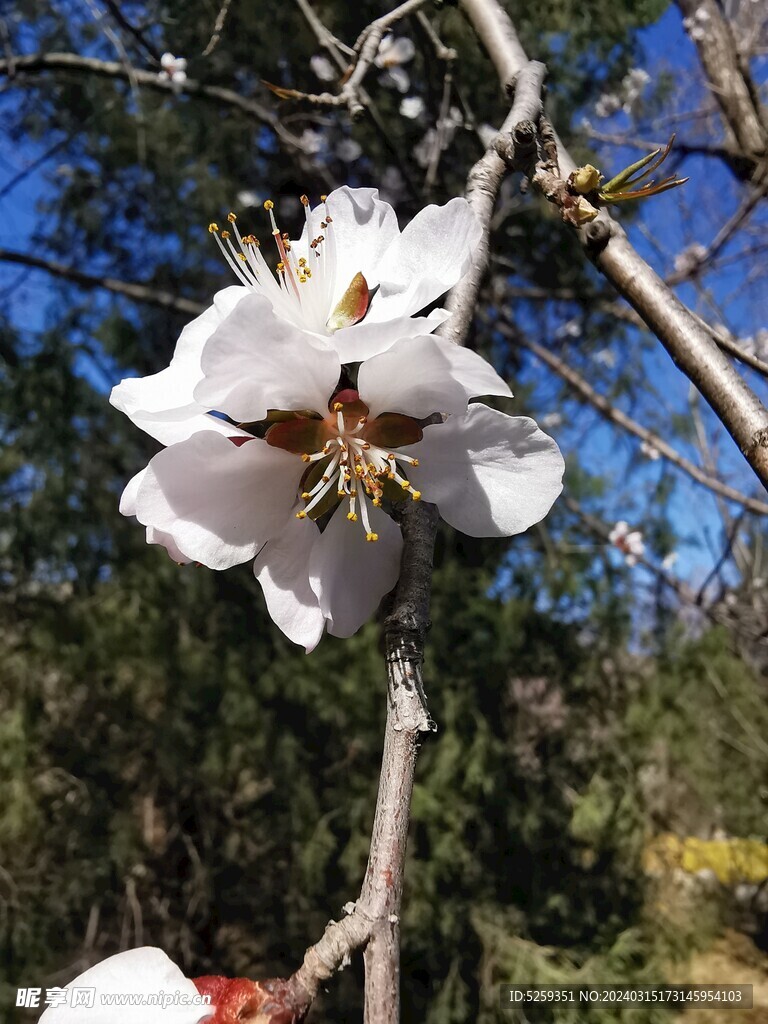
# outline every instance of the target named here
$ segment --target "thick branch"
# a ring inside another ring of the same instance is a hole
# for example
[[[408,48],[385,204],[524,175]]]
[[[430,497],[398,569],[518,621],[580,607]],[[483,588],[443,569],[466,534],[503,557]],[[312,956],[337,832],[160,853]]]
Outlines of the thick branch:
[[[768,487],[768,412],[698,321],[631,245],[624,230],[603,210],[599,218],[578,232],[585,249],[598,268],[638,313],[665,347],[677,365],[698,388],[730,433],[764,486]],[[461,0],[461,6],[495,64],[500,81],[505,85],[524,67],[527,60],[508,15],[496,0]],[[574,161],[553,131],[550,135],[557,148],[560,175],[565,179],[575,167]]]
[[[655,448],[661,455],[696,481],[716,494],[738,503],[750,511],[763,515],[768,514],[768,503],[745,495],[704,471],[679,453],[661,437],[638,423],[611,403],[606,397],[598,392],[579,374],[553,353],[529,338],[512,326],[499,325],[498,329],[516,343],[528,349],[542,362],[552,370],[606,419]]]
[[[183,83],[174,83],[159,78],[157,73],[138,69],[131,69],[131,76],[123,63],[98,59],[65,52],[53,52],[16,56],[9,60],[0,60],[0,75],[8,75],[14,71],[18,82],[22,72],[70,71],[114,79],[133,80],[143,87],[173,94],[177,90],[190,95],[198,95],[224,106],[233,107],[251,118],[272,128],[282,141],[293,148],[301,148],[300,140],[285,128],[271,111],[255,100],[240,95],[233,90],[223,87],[205,84],[189,78]]]
[[[729,134],[739,149],[740,176],[747,180],[765,181],[768,174],[768,124],[747,64],[740,59],[732,31],[717,0],[677,0],[677,4],[684,16],[691,18],[706,16],[705,30],[692,36],[711,91],[719,106]]]

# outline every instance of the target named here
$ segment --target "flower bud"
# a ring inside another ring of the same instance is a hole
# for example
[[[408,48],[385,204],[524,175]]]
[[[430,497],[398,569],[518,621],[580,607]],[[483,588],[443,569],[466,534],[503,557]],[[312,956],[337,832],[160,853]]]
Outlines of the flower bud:
[[[602,176],[596,167],[590,164],[578,168],[572,172],[569,178],[569,183],[574,190],[579,193],[585,194],[596,188]]]

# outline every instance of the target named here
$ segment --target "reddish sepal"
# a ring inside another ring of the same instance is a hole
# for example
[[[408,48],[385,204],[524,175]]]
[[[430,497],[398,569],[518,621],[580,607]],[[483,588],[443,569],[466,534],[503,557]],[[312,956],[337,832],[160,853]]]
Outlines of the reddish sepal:
[[[310,1004],[298,1001],[292,985],[284,979],[267,979],[257,982],[241,978],[232,979],[220,976],[205,976],[193,979],[200,995],[211,995],[211,1004],[215,1009],[214,1015],[205,1019],[204,1024],[301,1024],[308,1010]]]

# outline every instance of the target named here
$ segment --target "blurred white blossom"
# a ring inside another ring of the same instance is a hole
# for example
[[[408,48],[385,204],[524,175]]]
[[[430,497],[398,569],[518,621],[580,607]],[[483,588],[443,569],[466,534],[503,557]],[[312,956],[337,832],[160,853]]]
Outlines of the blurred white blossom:
[[[362,153],[362,147],[354,140],[350,138],[343,138],[337,144],[335,150],[336,155],[343,163],[351,163],[358,159]]]
[[[187,65],[186,59],[178,57],[168,51],[162,55],[160,60],[161,68],[157,76],[160,81],[169,82],[174,87],[174,91],[179,91],[187,79],[186,69]]]
[[[415,47],[411,38],[388,35],[381,40],[374,64],[383,71],[379,76],[380,83],[386,87],[395,89],[403,94],[407,92],[410,86],[410,79],[408,74],[402,66],[412,60],[415,55]]]
[[[660,452],[653,444],[647,441],[643,441],[640,449],[642,454],[651,461],[657,461],[660,457]]]
[[[417,96],[407,96],[401,101],[399,110],[401,115],[409,119],[413,119],[417,118],[423,113],[425,106],[423,99]]]
[[[244,208],[247,208],[259,206],[263,201],[263,197],[256,192],[251,190],[244,190],[237,193],[237,204]]]
[[[322,149],[325,141],[323,133],[307,127],[303,132],[299,139],[300,146],[304,152],[310,155],[315,155]]]
[[[694,243],[681,250],[675,257],[673,266],[676,273],[683,274],[689,274],[696,269],[701,262],[707,257],[707,248],[699,243]]]
[[[622,520],[616,523],[609,535],[609,540],[624,556],[627,565],[634,566],[639,558],[643,556],[645,549],[642,532],[638,530],[630,530],[628,523]]]
[[[321,54],[316,54],[310,58],[310,68],[318,79],[324,82],[332,82],[336,77],[336,73],[331,63],[328,58]]]
[[[667,571],[671,570],[677,561],[678,559],[678,552],[672,551],[666,555],[663,559],[661,564],[663,569]]]
[[[710,16],[707,10],[703,7],[699,7],[692,16],[683,19],[683,26],[686,31],[692,40],[699,41],[705,37]]]

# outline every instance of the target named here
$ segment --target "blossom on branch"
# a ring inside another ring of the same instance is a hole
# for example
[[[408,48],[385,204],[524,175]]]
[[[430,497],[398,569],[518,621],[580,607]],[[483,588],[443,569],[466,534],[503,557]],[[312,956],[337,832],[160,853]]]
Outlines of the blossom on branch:
[[[402,93],[406,93],[410,86],[410,78],[402,65],[411,61],[415,55],[415,45],[410,38],[387,35],[380,42],[374,62],[376,66],[382,70],[378,80],[387,87],[395,89]]]
[[[405,338],[360,364],[345,363],[338,353],[276,316],[265,296],[249,295],[240,300],[205,341],[194,361],[185,346],[173,389],[170,375],[152,397],[166,393],[166,408],[130,410],[119,387],[116,396],[135,423],[168,445],[127,486],[120,509],[146,526],[149,542],[163,544],[174,558],[221,570],[252,559],[272,618],[289,638],[312,651],[326,627],[335,636],[349,637],[362,626],[397,580],[402,546],[401,532],[391,515],[403,501],[424,499],[436,504],[447,523],[472,536],[510,536],[543,519],[560,491],[563,461],[557,445],[528,418],[514,417],[468,401],[482,395],[512,396],[507,385],[481,356],[436,337]],[[253,333],[257,323],[270,344],[259,344]],[[185,378],[182,371],[195,363],[194,373]]]
[[[179,91],[186,81],[187,77],[186,69],[187,65],[186,59],[177,57],[170,52],[166,52],[160,58],[161,69],[158,73],[158,80],[163,81],[170,82],[175,91]]]
[[[630,530],[628,523],[622,520],[617,522],[609,534],[609,542],[624,554],[625,561],[628,566],[633,566],[637,564],[638,559],[644,555],[645,549],[642,532]]]
[[[400,338],[430,333],[449,316],[441,308],[421,317],[415,315],[446,292],[466,273],[482,232],[478,221],[464,198],[454,198],[443,207],[427,206],[400,232],[394,208],[380,199],[376,189],[344,187],[329,194],[320,206],[312,210],[307,196],[301,196],[306,222],[301,238],[294,242],[278,228],[271,200],[265,203],[278,260],[276,277],[264,258],[258,238],[252,234],[241,235],[235,215],[230,213],[225,231],[212,223],[209,228],[241,284],[240,298],[251,292],[268,298],[276,315],[313,335],[317,341],[335,349],[344,360],[358,361],[385,350]]]

